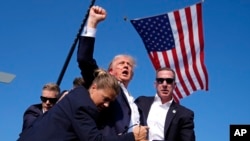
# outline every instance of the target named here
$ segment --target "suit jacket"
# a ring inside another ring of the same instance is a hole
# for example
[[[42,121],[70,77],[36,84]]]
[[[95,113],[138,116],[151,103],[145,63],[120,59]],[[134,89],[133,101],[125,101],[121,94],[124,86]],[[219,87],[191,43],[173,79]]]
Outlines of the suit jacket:
[[[124,93],[121,88],[120,93],[115,100],[116,101],[111,102],[108,108],[100,113],[100,117],[98,121],[98,127],[102,132],[103,134],[108,135],[113,134],[111,135],[116,135],[126,131],[128,128],[130,121],[131,114],[131,110],[127,99]],[[91,37],[82,37],[81,35],[80,39],[77,53],[77,57],[78,65],[81,71],[82,77],[83,77],[85,82],[84,86],[88,89],[94,79],[94,75],[93,74],[95,69],[99,68],[98,67],[94,58],[93,58],[95,38]],[[145,122],[142,115],[140,121],[143,126]],[[141,114],[142,112],[138,109]]]
[[[42,104],[33,104],[35,105],[31,105],[24,113],[23,118],[23,122],[22,131],[29,127],[30,126],[31,126],[35,119],[38,119],[36,118],[43,114],[42,109]]]
[[[96,121],[99,115],[98,109],[91,99],[87,90],[84,87],[80,86],[73,90],[47,112],[38,118],[32,125],[32,126],[23,132],[18,140],[19,141],[119,141],[117,140],[124,141],[134,141],[134,137],[133,132],[122,136],[103,136],[96,126]]]
[[[164,131],[165,141],[195,141],[194,124],[193,119],[194,121],[194,112],[178,104],[173,101],[169,108],[165,122]],[[151,106],[154,101],[154,97],[139,96],[135,101],[139,108],[141,108],[144,114],[146,119],[147,119]]]

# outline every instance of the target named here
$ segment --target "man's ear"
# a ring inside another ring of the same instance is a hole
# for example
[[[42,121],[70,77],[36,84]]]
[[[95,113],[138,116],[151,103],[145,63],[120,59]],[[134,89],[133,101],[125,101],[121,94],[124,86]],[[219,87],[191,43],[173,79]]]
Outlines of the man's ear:
[[[174,88],[178,87],[177,86],[175,81],[174,84]]]
[[[154,87],[157,88],[157,82],[155,81],[154,83]]]
[[[108,72],[111,74],[113,74],[113,69],[111,68],[109,68]]]

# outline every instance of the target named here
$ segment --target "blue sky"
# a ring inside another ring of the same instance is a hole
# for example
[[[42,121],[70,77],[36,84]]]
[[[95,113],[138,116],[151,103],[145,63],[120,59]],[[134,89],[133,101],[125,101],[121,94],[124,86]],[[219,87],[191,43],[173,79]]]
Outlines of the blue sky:
[[[0,110],[1,115],[0,120],[0,136],[1,140],[8,141],[16,140],[21,130],[23,113],[28,106],[40,102],[39,98],[42,86],[48,82],[56,82],[70,48],[75,38],[83,18],[91,1],[89,0],[76,0],[72,1],[60,0],[28,0],[24,1],[16,0],[1,1],[0,10],[0,71],[12,73],[17,76],[10,84],[0,83],[0,93],[1,97]],[[249,102],[250,94],[249,89],[250,69],[249,55],[250,49],[249,35],[250,29],[250,0],[231,0],[230,2],[226,0],[206,0],[203,4],[203,20],[205,43],[205,62],[209,76],[209,91],[197,91],[190,96],[181,100],[181,104],[191,109],[195,112],[195,129],[197,141],[225,141],[229,140],[229,124],[250,124]],[[131,19],[150,16],[160,14],[191,5],[197,2],[197,0],[97,0],[95,5],[100,5],[106,9],[108,13],[107,19],[98,26],[95,54],[95,57],[100,67],[107,68],[109,62],[114,55],[122,53],[129,54],[135,57],[137,61],[137,65],[134,78],[129,86],[129,91],[133,94],[135,98],[141,95],[154,95],[155,91],[153,83],[155,74],[152,64],[148,57],[142,41],[130,23],[123,20],[125,16]],[[77,65],[75,52],[71,59],[71,61],[60,85],[62,90],[71,88],[74,77],[81,75]]]

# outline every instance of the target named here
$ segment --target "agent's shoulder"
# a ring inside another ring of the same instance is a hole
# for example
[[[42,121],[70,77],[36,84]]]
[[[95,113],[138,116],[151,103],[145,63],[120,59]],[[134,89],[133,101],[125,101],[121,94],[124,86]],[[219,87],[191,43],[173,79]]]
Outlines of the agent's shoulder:
[[[184,113],[194,114],[193,110],[192,110],[189,108],[185,106],[178,103],[175,103],[174,101],[174,105]]]
[[[42,109],[42,104],[40,103],[38,104],[33,104],[28,107],[27,110],[30,109]]]
[[[154,96],[140,96],[136,98],[135,102],[138,103],[142,103],[140,102],[146,103],[154,100]]]

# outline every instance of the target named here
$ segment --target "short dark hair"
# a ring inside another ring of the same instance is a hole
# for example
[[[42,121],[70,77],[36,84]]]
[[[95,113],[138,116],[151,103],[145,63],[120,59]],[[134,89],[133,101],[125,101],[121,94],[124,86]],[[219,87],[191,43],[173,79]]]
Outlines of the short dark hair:
[[[57,96],[60,92],[60,88],[59,85],[58,85],[55,83],[48,83],[44,85],[42,89],[42,90],[46,90],[53,91],[57,92]]]
[[[81,77],[76,77],[73,81],[73,87],[82,86],[84,85],[84,79]]]
[[[156,78],[158,73],[158,72],[166,70],[167,71],[171,71],[172,72],[174,76],[174,81],[176,79],[176,75],[174,70],[168,67],[164,67],[157,69],[156,74]]]

